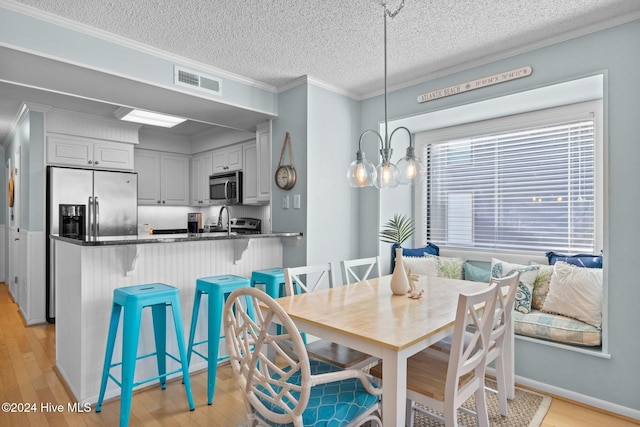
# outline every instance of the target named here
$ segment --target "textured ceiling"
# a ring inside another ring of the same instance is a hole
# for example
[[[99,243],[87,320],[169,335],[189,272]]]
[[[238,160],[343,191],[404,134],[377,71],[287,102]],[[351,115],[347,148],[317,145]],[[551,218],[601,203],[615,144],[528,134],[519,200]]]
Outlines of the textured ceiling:
[[[304,74],[361,97],[381,91],[383,80],[383,11],[380,0],[179,0],[18,0],[23,4],[175,54],[265,83],[281,87]],[[548,40],[577,34],[594,25],[607,26],[606,21],[638,18],[639,0],[406,0],[403,10],[388,23],[388,87],[421,80],[469,64],[478,63],[511,53],[526,50]],[[389,9],[395,10],[402,0],[388,0]]]
[[[35,16],[52,15],[90,27],[209,66],[226,71],[280,88],[305,75],[345,91],[357,99],[383,93],[383,11],[381,0],[39,0],[0,0],[0,4],[15,4],[27,15],[33,7]],[[404,6],[394,19],[388,19],[388,85],[390,89],[421,81],[622,23],[640,18],[640,0],[405,0]],[[56,93],[1,83],[0,88],[0,142],[5,141],[22,102],[38,103],[65,109],[110,117],[118,106],[108,102],[108,97],[95,97],[93,101]],[[163,111],[167,105],[184,105],[166,101],[164,94],[156,95],[146,92],[144,106],[133,100],[129,105],[186,116],[194,119],[170,131],[187,137],[222,123],[201,117],[209,112],[202,105],[177,111]],[[211,111],[210,117],[231,116],[235,119],[223,125],[245,130],[264,118],[254,117],[247,111]],[[396,10],[403,0],[387,0],[389,10]],[[138,93],[121,83],[109,89]],[[0,48],[0,63],[7,60],[7,51]],[[189,115],[195,107],[200,114]]]

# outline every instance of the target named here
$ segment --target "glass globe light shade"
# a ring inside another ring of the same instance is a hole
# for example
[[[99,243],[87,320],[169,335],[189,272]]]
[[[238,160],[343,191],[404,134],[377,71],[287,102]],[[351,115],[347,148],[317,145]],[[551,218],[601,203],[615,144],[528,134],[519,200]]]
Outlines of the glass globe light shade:
[[[366,159],[364,153],[358,152],[357,157],[350,165],[347,172],[347,176],[350,186],[355,187],[361,187],[372,186],[376,178],[376,170],[374,165]]]
[[[379,189],[384,188],[393,188],[397,186],[399,181],[398,170],[394,164],[388,161],[384,162],[384,161],[376,167],[377,176],[374,183],[375,187]]]
[[[424,176],[425,172],[425,168],[423,162],[418,158],[408,155],[399,160],[396,166],[397,166],[399,174],[399,180],[400,184],[413,184],[421,182]]]

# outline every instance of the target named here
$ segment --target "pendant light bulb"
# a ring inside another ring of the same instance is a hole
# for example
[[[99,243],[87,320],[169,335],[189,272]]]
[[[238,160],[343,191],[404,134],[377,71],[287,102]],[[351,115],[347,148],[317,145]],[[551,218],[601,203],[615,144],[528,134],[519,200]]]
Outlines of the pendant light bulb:
[[[351,163],[347,172],[347,176],[350,186],[355,187],[361,187],[372,186],[376,178],[376,171],[374,166],[371,162],[367,160],[363,152],[358,151],[356,160]]]
[[[398,184],[398,170],[394,164],[389,161],[383,161],[376,169],[378,176],[375,181],[376,188],[395,188]]]

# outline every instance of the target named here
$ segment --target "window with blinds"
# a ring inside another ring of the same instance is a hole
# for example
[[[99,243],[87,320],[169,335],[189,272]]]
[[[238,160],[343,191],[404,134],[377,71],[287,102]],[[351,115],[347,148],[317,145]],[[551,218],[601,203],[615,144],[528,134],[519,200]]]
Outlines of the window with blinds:
[[[495,250],[580,252],[591,253],[596,252],[596,140],[594,132],[595,121],[592,114],[579,119],[565,120],[533,126],[430,142],[422,145],[421,154],[427,168],[427,176],[422,188],[421,203],[424,239],[442,246]]]

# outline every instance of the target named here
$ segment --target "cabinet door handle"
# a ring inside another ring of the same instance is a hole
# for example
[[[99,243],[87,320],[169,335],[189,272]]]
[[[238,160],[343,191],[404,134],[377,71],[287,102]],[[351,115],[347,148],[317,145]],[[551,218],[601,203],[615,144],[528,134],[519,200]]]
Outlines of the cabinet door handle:
[[[100,163],[97,161],[95,161],[94,164],[97,165]]]
[[[158,199],[157,204],[161,204],[161,201],[159,200]]]
[[[163,200],[162,203],[163,204],[165,204],[167,202]]]
[[[92,164],[93,162],[94,161],[90,160],[89,159],[88,164]]]

